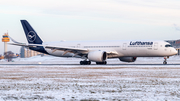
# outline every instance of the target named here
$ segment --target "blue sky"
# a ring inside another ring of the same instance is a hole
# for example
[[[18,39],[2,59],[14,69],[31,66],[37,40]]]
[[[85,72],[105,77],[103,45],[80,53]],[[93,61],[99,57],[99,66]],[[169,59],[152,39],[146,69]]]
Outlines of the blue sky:
[[[1,36],[8,31],[9,35],[16,40],[22,42],[27,42],[20,21],[22,19],[26,19],[31,24],[43,41],[56,41],[65,40],[69,41],[73,40],[139,40],[144,39],[163,40],[167,40],[180,39],[180,0],[0,0],[0,30]],[[9,45],[7,50],[11,50],[16,53],[17,51],[19,54],[19,47]],[[3,42],[0,42],[1,49],[0,54],[2,54],[4,50]]]

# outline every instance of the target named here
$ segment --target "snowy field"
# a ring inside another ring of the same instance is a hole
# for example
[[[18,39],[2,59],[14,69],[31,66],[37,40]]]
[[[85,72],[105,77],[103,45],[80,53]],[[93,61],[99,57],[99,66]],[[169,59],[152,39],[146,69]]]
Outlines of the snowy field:
[[[87,101],[91,100],[108,101],[119,101],[117,100],[124,101],[180,101],[180,65],[175,65],[180,63],[180,56],[174,56],[168,59],[168,63],[173,65],[158,65],[163,63],[163,58],[138,58],[136,62],[130,64],[132,65],[126,65],[127,63],[120,62],[118,59],[114,59],[108,60],[108,65],[77,65],[81,59],[63,58],[48,56],[41,57],[39,56],[23,59],[18,58],[11,62],[7,63],[7,62],[1,59],[0,64],[30,64],[28,65],[0,65],[0,100],[5,101],[17,100],[24,101],[32,101],[30,100],[39,101],[64,101]],[[77,64],[75,65],[60,65],[62,64]],[[137,64],[150,64],[148,65],[135,65]],[[41,64],[50,64],[48,65],[39,65]],[[50,65],[53,64],[60,64],[58,65]],[[32,64],[38,64],[36,65],[30,65]]]

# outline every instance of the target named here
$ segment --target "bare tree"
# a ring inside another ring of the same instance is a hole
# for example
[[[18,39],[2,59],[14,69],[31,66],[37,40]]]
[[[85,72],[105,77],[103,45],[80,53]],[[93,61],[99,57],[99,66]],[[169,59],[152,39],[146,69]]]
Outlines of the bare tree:
[[[9,63],[11,60],[12,62],[12,59],[14,55],[15,54],[11,51],[7,51],[9,52],[5,52],[4,55],[4,59],[7,59]]]

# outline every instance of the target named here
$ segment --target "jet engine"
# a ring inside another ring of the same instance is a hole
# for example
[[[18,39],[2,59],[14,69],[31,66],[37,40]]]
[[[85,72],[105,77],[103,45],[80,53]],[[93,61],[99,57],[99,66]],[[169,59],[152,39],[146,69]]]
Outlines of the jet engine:
[[[125,62],[135,62],[137,58],[138,57],[120,57],[119,60]]]
[[[104,62],[107,58],[107,53],[104,51],[98,50],[100,51],[93,51],[88,53],[88,58],[90,61],[99,62]]]

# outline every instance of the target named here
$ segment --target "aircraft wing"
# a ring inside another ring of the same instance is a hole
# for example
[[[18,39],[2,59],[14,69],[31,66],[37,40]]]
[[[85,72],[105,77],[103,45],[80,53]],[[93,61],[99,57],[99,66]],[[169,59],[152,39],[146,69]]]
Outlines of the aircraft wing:
[[[32,44],[18,43],[9,43],[7,44],[20,46],[29,47],[37,47],[41,46],[45,48],[46,49],[51,49],[53,53],[54,52],[60,50],[60,51],[64,51],[65,52],[64,55],[67,53],[74,53],[76,55],[81,55],[79,56],[87,55],[89,51],[89,49],[83,48],[76,48],[68,47],[54,46],[46,45],[36,44]],[[116,55],[119,54],[115,51],[107,51],[107,54],[110,55]]]
[[[7,44],[20,46],[29,47],[36,47],[41,46],[45,48],[45,49],[49,49],[53,50],[53,52],[57,51],[58,50],[66,52],[65,53],[65,54],[69,52],[69,53],[73,53],[79,55],[88,54],[86,53],[90,50],[82,48],[74,48],[68,47],[54,46],[46,45],[36,44],[32,44],[18,43],[9,43]]]
[[[23,44],[23,43],[18,42],[11,37],[9,35],[10,41],[11,39],[14,43]]]
[[[20,46],[29,47],[33,47],[42,46],[44,45],[36,44],[31,44],[19,43],[9,43],[7,44]]]
[[[45,48],[54,50],[54,52],[57,50],[65,51],[65,55],[67,52],[73,53],[79,55],[87,55],[89,51],[89,49],[83,48],[74,48],[66,47],[52,46],[45,46]],[[106,53],[109,55],[116,55],[119,54],[115,51],[107,51]]]
[[[53,51],[54,52],[58,50],[66,52],[64,54],[64,55],[69,52],[69,53],[73,53],[77,55],[82,55],[87,54],[89,50],[88,49],[80,48],[64,47],[58,46],[43,46],[47,49],[52,49]]]
[[[65,55],[67,51],[68,52],[80,55],[85,55],[86,54],[87,55],[89,51],[89,49],[83,48],[74,48],[66,47],[62,47],[56,46],[58,47],[54,46],[45,46],[45,48],[52,49],[55,51],[58,50],[65,51]],[[106,53],[109,55],[116,55],[119,54],[115,51],[107,51]]]

